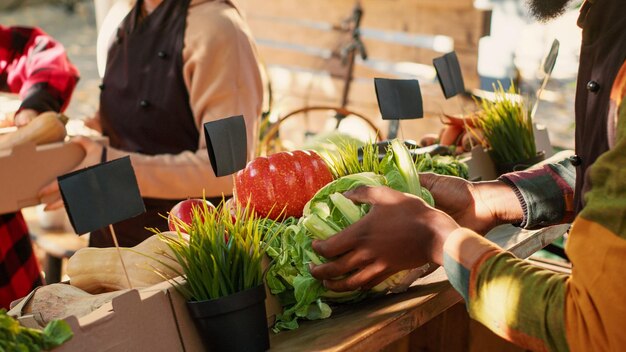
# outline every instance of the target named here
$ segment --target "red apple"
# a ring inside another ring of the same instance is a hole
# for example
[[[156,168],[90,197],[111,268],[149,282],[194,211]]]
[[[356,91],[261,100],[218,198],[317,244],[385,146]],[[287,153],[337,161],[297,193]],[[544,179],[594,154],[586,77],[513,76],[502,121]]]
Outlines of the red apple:
[[[188,199],[180,202],[175,205],[170,211],[168,217],[168,226],[170,231],[176,231],[179,226],[177,221],[174,219],[176,218],[180,219],[184,224],[191,225],[192,220],[193,216],[193,209],[195,208],[202,209],[204,202],[210,208],[216,208],[211,202],[201,199]]]

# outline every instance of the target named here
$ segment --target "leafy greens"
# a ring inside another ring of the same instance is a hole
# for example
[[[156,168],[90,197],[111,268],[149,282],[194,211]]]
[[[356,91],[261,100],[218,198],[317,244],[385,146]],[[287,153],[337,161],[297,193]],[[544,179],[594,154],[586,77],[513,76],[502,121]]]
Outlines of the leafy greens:
[[[420,186],[416,166],[405,145],[398,140],[394,140],[384,157],[380,159],[373,148],[364,148],[362,164],[358,162],[357,148],[345,148],[341,155],[336,155],[329,162],[330,167],[339,178],[320,189],[305,206],[302,219],[291,218],[285,231],[270,242],[267,252],[273,261],[267,273],[266,282],[272,293],[278,295],[285,310],[277,317],[274,332],[298,328],[298,318],[311,320],[327,318],[333,313],[329,303],[342,302],[356,302],[368,296],[383,293],[397,285],[404,283],[408,272],[397,273],[380,284],[369,292],[357,291],[339,293],[327,290],[319,281],[312,277],[309,271],[309,264],[322,264],[327,260],[319,256],[312,250],[311,244],[313,239],[327,239],[361,218],[369,211],[369,205],[365,204],[356,205],[341,193],[362,186],[388,186],[396,190],[417,195],[433,206],[433,199],[428,191]]]

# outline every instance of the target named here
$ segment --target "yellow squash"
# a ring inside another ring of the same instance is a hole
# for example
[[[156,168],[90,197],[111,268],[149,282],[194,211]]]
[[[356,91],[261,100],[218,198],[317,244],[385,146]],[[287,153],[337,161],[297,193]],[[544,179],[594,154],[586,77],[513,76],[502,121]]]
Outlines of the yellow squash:
[[[63,141],[66,136],[65,124],[68,120],[66,116],[62,114],[54,112],[44,112],[36,117],[29,123],[13,132],[0,135],[0,150],[7,149],[11,149],[16,146],[30,142],[33,142],[37,145]]]
[[[70,278],[70,284],[92,294],[115,291],[129,288],[125,274],[116,248],[84,248],[79,250],[68,260],[67,273]],[[169,279],[178,276],[177,272],[182,272],[180,265],[173,259],[171,250],[157,235],[153,235],[134,247],[130,248],[121,248],[122,255],[133,288],[147,287],[166,280],[157,271]],[[170,236],[177,236],[176,232],[166,232],[161,235]]]

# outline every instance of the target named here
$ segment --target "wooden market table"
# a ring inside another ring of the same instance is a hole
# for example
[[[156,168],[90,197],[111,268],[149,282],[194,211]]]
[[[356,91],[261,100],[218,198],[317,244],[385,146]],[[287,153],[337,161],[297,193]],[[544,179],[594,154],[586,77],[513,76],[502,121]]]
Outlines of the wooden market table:
[[[336,308],[330,318],[323,320],[302,322],[297,330],[271,334],[271,351],[374,351],[379,350],[419,328],[442,313],[461,302],[461,297],[448,282],[443,268],[439,268],[431,274],[416,281],[408,291],[400,294],[393,294],[359,303]],[[489,239],[520,257],[525,258],[547,245],[567,232],[569,225],[559,225],[533,231],[522,230],[508,225],[496,228],[487,235]],[[450,336],[442,338],[454,338]]]

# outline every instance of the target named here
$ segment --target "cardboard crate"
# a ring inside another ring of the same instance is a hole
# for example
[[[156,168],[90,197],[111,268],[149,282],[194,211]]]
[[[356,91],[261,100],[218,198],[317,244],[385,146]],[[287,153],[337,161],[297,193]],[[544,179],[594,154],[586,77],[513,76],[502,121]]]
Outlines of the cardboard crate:
[[[12,150],[0,150],[0,194],[0,214],[13,212],[25,207],[39,204],[42,200],[38,196],[38,192],[45,186],[56,179],[56,177],[72,170],[83,160],[85,154],[83,148],[73,143],[55,143],[38,146],[32,143],[15,146]]]
[[[204,351],[204,346],[186,307],[186,301],[168,281],[146,288],[130,290],[114,298],[87,315],[80,317],[71,316],[64,319],[70,326],[74,334],[73,338],[55,350],[55,352],[104,351]],[[269,328],[282,308],[276,298],[267,292],[266,306]],[[14,307],[10,314],[15,316],[22,325],[34,328],[42,328],[33,314],[24,314]]]

